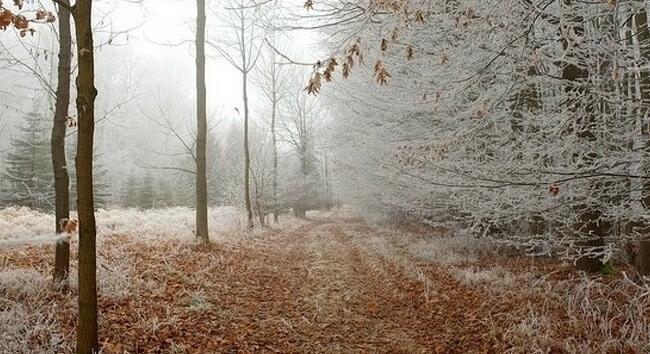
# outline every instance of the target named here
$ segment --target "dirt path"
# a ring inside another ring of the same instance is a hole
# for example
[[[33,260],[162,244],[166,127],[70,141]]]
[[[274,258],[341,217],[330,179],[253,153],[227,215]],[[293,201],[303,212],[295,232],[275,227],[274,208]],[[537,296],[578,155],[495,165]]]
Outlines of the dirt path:
[[[484,245],[467,244],[473,240],[426,234],[418,230],[380,231],[362,222],[319,214],[315,220],[289,222],[276,229],[257,230],[253,235],[222,235],[210,247],[167,237],[142,238],[131,235],[101,235],[98,246],[100,337],[103,353],[423,353],[649,353],[647,336],[648,302],[647,289],[623,277],[587,277],[575,273],[569,265],[514,256],[482,256],[471,249],[484,249]],[[0,353],[74,353],[76,310],[76,263],[72,263],[72,292],[65,296],[51,289],[53,246],[48,244],[26,245],[17,244],[0,250]]]
[[[504,352],[492,338],[485,316],[477,313],[485,304],[482,295],[457,283],[444,271],[431,264],[419,264],[394,241],[358,221],[319,219],[288,232],[270,231],[255,239],[232,244],[201,247],[171,241],[143,242],[126,237],[113,237],[102,241],[100,251],[104,258],[99,269],[100,289],[100,335],[105,353],[476,353]],[[74,296],[64,297],[51,292],[51,300],[63,311],[58,315],[62,334],[71,349],[75,322]],[[11,252],[3,256],[6,262],[18,267],[49,264],[50,250],[42,250],[40,246]],[[51,269],[41,269],[47,275]]]
[[[129,349],[139,351],[218,352],[227,353],[250,352],[306,353],[451,353],[488,352],[491,347],[484,335],[490,331],[467,311],[474,306],[478,296],[458,286],[445,275],[435,278],[414,271],[414,266],[398,256],[399,250],[390,244],[372,245],[380,239],[371,229],[361,223],[324,220],[311,223],[291,233],[280,233],[251,242],[235,249],[219,252],[221,265],[208,272],[202,284],[179,284],[188,294],[190,306],[172,305],[156,332],[149,337],[142,337]],[[196,260],[185,259],[170,267],[181,271],[196,266]],[[112,342],[128,343],[129,338],[114,336],[109,323],[106,333]],[[155,298],[144,303],[166,303],[165,298]],[[466,307],[459,307],[458,296],[468,302]],[[173,338],[168,342],[159,340],[168,336]]]

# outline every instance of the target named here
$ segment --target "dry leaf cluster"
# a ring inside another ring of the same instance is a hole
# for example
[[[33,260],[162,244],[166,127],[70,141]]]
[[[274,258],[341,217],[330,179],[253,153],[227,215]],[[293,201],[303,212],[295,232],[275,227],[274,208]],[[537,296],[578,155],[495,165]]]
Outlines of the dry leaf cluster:
[[[412,22],[422,24],[425,22],[425,13],[420,9],[411,9],[409,0],[372,0],[367,11],[370,13],[383,12],[387,12],[403,20],[401,26],[406,27]],[[333,57],[328,60],[326,65],[320,62],[316,63],[314,67],[314,71],[305,90],[310,94],[315,94],[319,93],[322,86],[322,78],[327,82],[332,81],[335,68],[338,64],[337,59]],[[360,39],[357,39],[349,45],[342,59],[342,75],[345,80],[350,76],[353,68],[357,64],[364,65],[364,55],[360,45]],[[378,60],[375,64],[374,69],[374,73],[375,81],[381,85],[387,84],[388,80],[391,76],[382,61]],[[415,54],[415,50],[411,44],[405,44],[405,56],[406,60],[412,60]],[[383,54],[389,50],[389,40],[385,38],[381,38],[378,45],[379,50]],[[391,33],[390,37],[392,42],[397,43],[398,41],[400,28],[394,28]],[[315,5],[314,0],[307,0],[303,7],[308,10],[313,10]]]
[[[41,23],[50,22],[54,22],[56,18],[52,12],[44,10],[38,10],[32,19],[28,19],[26,16],[12,12],[12,11],[4,7],[2,1],[0,1],[0,30],[5,30],[10,27],[13,27],[18,30],[21,37],[25,37],[28,33],[33,35],[35,31],[34,29],[29,27],[30,22],[37,22]],[[13,5],[20,11],[24,4],[24,0],[14,0]]]

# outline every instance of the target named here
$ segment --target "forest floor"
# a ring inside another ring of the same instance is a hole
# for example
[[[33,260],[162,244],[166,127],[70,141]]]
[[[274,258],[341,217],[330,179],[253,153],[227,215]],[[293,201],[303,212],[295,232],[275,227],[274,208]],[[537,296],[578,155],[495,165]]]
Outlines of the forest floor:
[[[647,288],[621,278],[592,278],[576,275],[569,265],[520,257],[499,258],[478,252],[479,246],[460,239],[439,237],[435,240],[420,232],[382,230],[355,219],[325,216],[273,230],[268,229],[251,236],[205,246],[165,239],[147,240],[118,234],[102,238],[100,245],[99,289],[100,337],[104,353],[535,353],[593,352],[612,353],[647,353],[650,349],[650,302]],[[0,250],[0,324],[5,333],[0,336],[0,352],[66,353],[73,349],[76,294],[60,295],[47,287],[52,263],[51,245],[21,245]]]

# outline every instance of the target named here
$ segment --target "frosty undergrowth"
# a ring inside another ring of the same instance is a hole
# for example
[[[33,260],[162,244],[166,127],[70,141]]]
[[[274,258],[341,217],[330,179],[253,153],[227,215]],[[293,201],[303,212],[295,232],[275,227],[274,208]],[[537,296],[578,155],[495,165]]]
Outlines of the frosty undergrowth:
[[[98,236],[117,235],[127,235],[137,237],[153,237],[194,239],[193,233],[195,216],[193,209],[178,207],[173,208],[148,210],[127,209],[97,210],[96,215]],[[24,207],[18,208],[12,207],[0,210],[0,242],[27,243],[51,242],[55,237],[52,231],[55,219],[52,215],[39,212]],[[216,233],[232,230],[237,228],[241,218],[239,210],[234,207],[220,207],[209,209],[209,221],[211,232]]]

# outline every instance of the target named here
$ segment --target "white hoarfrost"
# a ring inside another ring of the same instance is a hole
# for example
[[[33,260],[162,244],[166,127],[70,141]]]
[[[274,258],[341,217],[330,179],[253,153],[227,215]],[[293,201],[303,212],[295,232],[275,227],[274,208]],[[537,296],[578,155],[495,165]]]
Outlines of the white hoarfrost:
[[[15,208],[14,207],[4,209],[0,209],[0,242],[7,240],[30,239],[48,239],[53,237],[52,228],[54,224],[54,216],[38,212],[26,207]]]
[[[127,235],[137,237],[153,237],[190,239],[194,238],[194,210],[187,208],[178,207],[174,208],[146,210],[128,209],[98,210],[96,214],[98,236],[119,235]],[[54,223],[54,216],[25,208],[9,208],[0,210],[0,244],[25,243],[43,243],[52,242],[55,236],[52,230]],[[210,209],[209,214],[210,229],[212,233],[220,233],[238,229],[241,222],[241,213],[236,207],[220,207]]]

